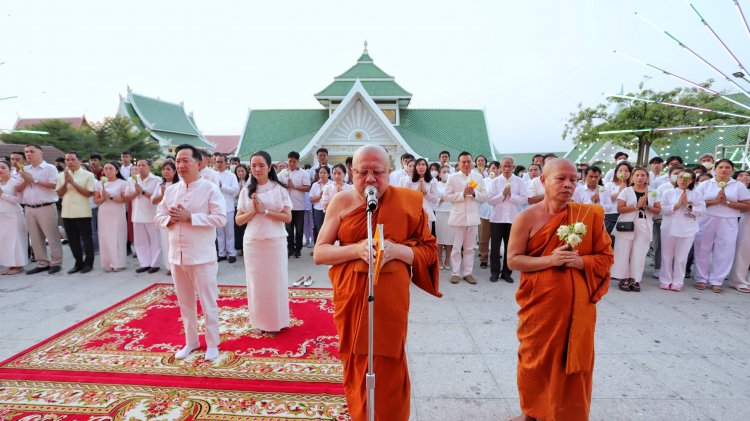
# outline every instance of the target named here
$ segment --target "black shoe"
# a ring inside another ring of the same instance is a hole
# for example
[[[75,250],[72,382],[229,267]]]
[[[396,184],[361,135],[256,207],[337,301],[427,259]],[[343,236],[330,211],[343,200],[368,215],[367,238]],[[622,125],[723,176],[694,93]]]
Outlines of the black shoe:
[[[49,267],[49,274],[53,274],[57,273],[61,271],[61,266],[57,265],[54,265]]]
[[[148,273],[152,274],[157,272],[161,269],[158,267],[152,267],[148,269]]]
[[[508,275],[503,275],[502,278],[508,283],[514,283],[514,279],[512,278],[510,274],[506,274]]]
[[[291,251],[289,252],[288,253],[288,258],[289,258],[293,257],[294,253],[295,252]]]
[[[296,258],[300,258],[301,256],[301,252],[298,251],[294,253],[294,257]]]
[[[490,282],[497,282],[499,279],[499,275],[495,273],[493,273],[490,278]]]
[[[487,262],[480,262],[480,268],[482,269],[486,269],[488,266]]]
[[[229,256],[228,259],[228,263],[235,263],[237,259],[236,258],[235,256]]]
[[[167,270],[166,274],[167,276],[171,276],[171,270]]]
[[[150,267],[141,267],[137,269],[134,271],[137,273],[142,273],[150,270]]]
[[[47,266],[49,267],[36,267],[27,271],[26,273],[27,275],[31,275],[43,272],[49,271],[51,267]]]
[[[225,256],[219,256],[217,260],[217,262],[219,262],[227,260],[227,257]]]
[[[80,272],[83,274],[90,272],[92,270],[92,266],[86,265],[85,265],[81,268]]]
[[[82,267],[80,266],[74,266],[74,267],[66,273],[70,274],[74,274],[81,271],[82,269]]]

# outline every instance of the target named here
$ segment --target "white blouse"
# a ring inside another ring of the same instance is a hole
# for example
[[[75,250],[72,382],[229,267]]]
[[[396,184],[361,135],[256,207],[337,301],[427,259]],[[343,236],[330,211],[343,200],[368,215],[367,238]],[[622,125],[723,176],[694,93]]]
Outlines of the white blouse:
[[[435,214],[433,208],[433,204],[436,204],[439,199],[437,188],[437,179],[431,179],[430,183],[426,183],[427,194],[423,194],[423,208],[428,216],[428,222],[433,222],[435,219]],[[415,182],[405,177],[401,179],[402,187],[417,191],[419,191],[420,181]]]
[[[744,184],[730,178],[724,189],[726,197],[728,202],[734,202],[750,200],[750,190],[747,189]],[[704,200],[714,200],[720,192],[721,188],[715,178],[704,181],[694,190],[702,195]],[[721,204],[717,204],[706,208],[706,216],[726,218],[738,218],[742,215],[740,211]]]
[[[437,189],[439,200],[439,202],[435,210],[437,212],[451,212],[451,202],[444,200],[443,197],[445,193],[447,185],[445,182],[437,182]]]
[[[331,184],[327,184],[323,189],[323,194],[320,201],[323,210],[325,210],[330,202],[334,195],[340,192],[351,190],[354,188],[352,184],[344,184],[339,188],[333,181]]]
[[[16,192],[16,186],[21,183],[15,178],[10,178],[7,183],[3,184],[0,181],[0,187],[2,194],[0,197],[0,213],[13,214],[20,212],[22,209],[19,203],[19,196]]]
[[[333,181],[329,179],[327,183],[323,184],[319,181],[314,182],[311,188],[309,193],[311,197],[320,196],[320,200],[312,204],[313,209],[318,210],[324,210],[322,203],[322,196],[324,187],[328,185],[333,184]]]
[[[287,233],[283,222],[262,213],[257,214],[248,222],[244,237],[245,241],[258,240],[286,237]],[[288,191],[277,183],[272,181],[269,181],[264,184],[257,186],[256,193],[260,201],[269,211],[280,212],[285,208],[292,209],[292,204]],[[248,185],[239,193],[239,198],[238,209],[242,212],[248,212],[254,209],[254,202],[248,195]]]
[[[702,195],[694,190],[687,190],[687,200],[692,207],[691,211],[682,206],[677,210],[674,209],[675,205],[680,202],[683,190],[678,188],[673,188],[665,191],[662,195],[661,199],[662,231],[667,233],[675,237],[690,237],[697,233],[699,229],[699,222],[698,218],[704,214],[706,210],[705,200],[703,199]]]
[[[113,181],[106,181],[100,184],[100,192],[103,188],[107,192],[110,197],[117,198],[119,199],[121,194],[126,195],[131,194],[132,192],[131,184],[127,181],[118,178]],[[113,201],[106,201],[100,206],[106,206],[115,205],[120,207],[124,207],[127,205],[124,203],[116,203]],[[160,188],[156,190],[161,194]]]

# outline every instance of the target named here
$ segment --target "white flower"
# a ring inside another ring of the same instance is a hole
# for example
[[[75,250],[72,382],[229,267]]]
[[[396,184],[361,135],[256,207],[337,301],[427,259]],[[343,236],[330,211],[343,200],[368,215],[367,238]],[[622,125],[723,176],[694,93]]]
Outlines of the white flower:
[[[496,177],[496,174],[494,172],[490,172],[489,175],[490,178],[492,179]]]
[[[605,190],[606,189],[602,186],[599,186],[598,189],[599,192],[604,192]]]
[[[570,234],[567,238],[567,244],[571,246],[571,247],[575,247],[581,243],[582,242],[582,238],[578,235],[574,233],[575,234]]]
[[[727,183],[725,182],[719,182],[718,185],[721,189],[725,189],[727,185]]]
[[[577,234],[581,234],[581,235],[585,234],[586,230],[586,226],[585,224],[581,222],[577,222],[574,226],[574,232]]]
[[[568,236],[570,232],[570,228],[566,225],[563,225],[558,228],[557,233],[560,239],[564,239]]]

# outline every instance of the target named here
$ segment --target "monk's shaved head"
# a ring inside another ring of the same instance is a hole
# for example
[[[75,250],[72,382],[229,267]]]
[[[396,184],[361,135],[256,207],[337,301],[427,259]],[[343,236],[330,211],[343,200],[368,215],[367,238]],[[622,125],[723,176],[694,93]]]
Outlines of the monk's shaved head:
[[[573,172],[577,172],[577,168],[573,162],[565,158],[555,158],[548,161],[544,166],[542,171],[546,178],[549,178],[553,176],[553,174],[559,171],[563,168],[568,169],[572,168]]]
[[[353,178],[353,183],[356,190],[362,193],[367,186],[376,186],[379,196],[383,194],[388,187],[389,179],[389,157],[387,152],[382,146],[374,145],[365,145],[356,150],[353,156],[352,172]]]
[[[369,158],[377,157],[381,159],[383,163],[387,166],[389,165],[389,158],[387,152],[383,147],[375,145],[366,145],[361,147],[356,150],[353,156],[352,166],[356,167],[366,154]]]

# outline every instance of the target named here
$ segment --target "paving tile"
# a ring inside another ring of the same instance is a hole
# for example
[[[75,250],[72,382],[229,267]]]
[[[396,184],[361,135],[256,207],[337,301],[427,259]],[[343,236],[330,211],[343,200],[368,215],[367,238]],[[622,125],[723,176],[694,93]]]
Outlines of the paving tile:
[[[416,421],[448,420],[455,421],[504,420],[511,418],[513,414],[504,399],[466,399],[444,398],[415,398],[417,409],[417,415]]]
[[[489,353],[481,354],[490,371],[500,391],[501,395],[505,398],[518,398],[517,375],[517,369],[518,361],[517,352],[508,352],[504,353]]]
[[[707,419],[726,421],[747,421],[750,417],[750,406],[747,399],[696,399],[690,401],[692,405],[705,415]]]
[[[616,420],[620,421],[653,420],[696,421],[707,420],[706,415],[688,401],[677,399],[600,399],[594,398],[591,405],[590,420]]]
[[[628,354],[633,353],[659,353],[692,354],[693,352],[679,340],[668,335],[660,329],[655,329],[649,324],[638,323],[614,324],[604,324],[598,323],[595,332],[595,350],[597,354],[608,353]]]
[[[464,323],[454,303],[444,299],[435,299],[430,302],[414,302],[410,304],[409,321],[413,323],[433,323],[439,325],[458,324],[463,326]]]
[[[476,354],[422,354],[414,353],[409,355],[409,364],[411,376],[411,380],[415,398],[501,398],[500,393],[488,368],[481,356]]]
[[[592,393],[594,399],[606,398],[617,399],[679,399],[678,395],[663,383],[657,377],[634,360],[623,354],[598,354],[595,363]]]
[[[478,347],[481,353],[499,353],[508,352],[513,353],[517,352],[519,344],[516,333],[517,329],[517,322],[500,322],[498,323],[467,324],[468,330]]]
[[[661,355],[651,354],[635,360],[674,392],[684,399],[723,399],[734,398],[747,401],[750,396],[750,385],[744,380],[726,372],[710,362],[710,357],[695,355]]]
[[[468,324],[483,324],[508,322],[517,323],[518,319],[517,312],[518,310],[516,305],[507,301],[497,303],[477,301],[455,301],[456,308],[465,322]]]
[[[415,353],[477,353],[478,349],[474,342],[465,325],[442,325],[426,323],[410,323],[409,328],[407,342],[407,351]]]

